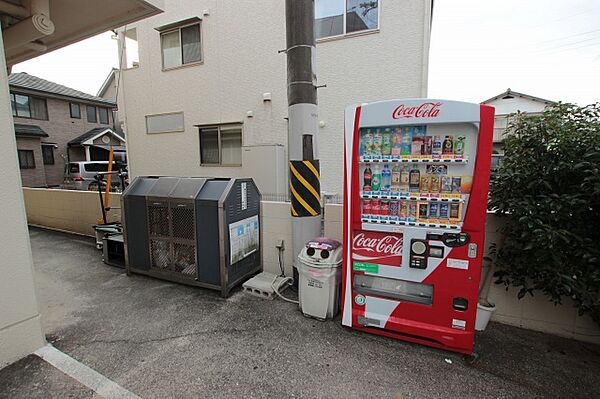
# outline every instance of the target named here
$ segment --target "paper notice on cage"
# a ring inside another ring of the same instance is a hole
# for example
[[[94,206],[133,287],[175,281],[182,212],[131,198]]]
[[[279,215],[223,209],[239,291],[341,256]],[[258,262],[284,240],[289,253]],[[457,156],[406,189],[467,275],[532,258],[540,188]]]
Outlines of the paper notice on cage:
[[[230,257],[230,265],[238,262],[259,249],[259,223],[258,214],[240,221],[229,224]]]
[[[447,261],[447,267],[452,268],[459,269],[468,270],[469,265],[469,261],[467,260],[454,259],[448,258]]]
[[[246,211],[248,203],[247,200],[247,184],[246,182],[242,182],[241,185],[241,209]]]

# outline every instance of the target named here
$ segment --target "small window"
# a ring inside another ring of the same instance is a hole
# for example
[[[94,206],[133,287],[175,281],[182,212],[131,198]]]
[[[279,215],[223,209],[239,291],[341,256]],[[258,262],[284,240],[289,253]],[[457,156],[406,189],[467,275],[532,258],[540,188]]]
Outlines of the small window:
[[[95,106],[88,106],[90,105],[86,106],[87,117],[87,121],[91,123],[97,123],[96,108]]]
[[[202,165],[241,166],[242,162],[241,156],[242,140],[242,125],[221,125],[223,126],[206,127],[200,128],[200,160]]]
[[[99,122],[102,124],[109,124],[109,116],[108,109],[106,108],[98,108]]]
[[[152,115],[146,115],[146,127],[147,133],[158,133],[179,132],[184,131],[184,116],[182,112],[174,113]]]
[[[377,29],[379,26],[379,0],[315,0],[315,35],[317,39],[322,38],[342,35],[355,32]]]
[[[44,165],[53,165],[55,164],[54,155],[54,146],[52,145],[42,145],[42,153],[43,161]]]
[[[202,61],[201,46],[201,37],[200,22],[195,24],[182,27],[166,32],[161,32],[161,39],[162,59],[163,69],[169,69],[188,64],[196,63]]]
[[[81,117],[80,109],[80,105],[76,103],[71,103],[69,104],[70,108],[70,114],[71,118],[73,118],[80,119]]]
[[[18,150],[18,155],[19,165],[20,169],[32,169],[36,168],[35,164],[34,151],[32,150]]]

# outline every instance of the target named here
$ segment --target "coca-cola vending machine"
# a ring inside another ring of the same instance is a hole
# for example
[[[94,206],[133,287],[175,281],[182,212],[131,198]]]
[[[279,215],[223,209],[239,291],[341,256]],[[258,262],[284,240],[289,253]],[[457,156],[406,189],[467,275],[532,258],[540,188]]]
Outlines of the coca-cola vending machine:
[[[421,99],[408,99],[366,103],[345,108],[344,262],[342,289],[343,325],[364,331],[467,354],[473,351],[475,323],[483,253],[493,133],[494,109],[485,105],[443,100]]]

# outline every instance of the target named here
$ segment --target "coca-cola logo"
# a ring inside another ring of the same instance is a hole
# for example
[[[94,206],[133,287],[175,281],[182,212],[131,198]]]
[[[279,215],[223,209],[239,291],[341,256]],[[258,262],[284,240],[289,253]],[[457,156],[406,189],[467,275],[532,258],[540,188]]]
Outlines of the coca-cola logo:
[[[393,111],[392,115],[393,119],[410,118],[436,118],[440,112],[441,102],[426,102],[416,106],[412,106],[408,107],[403,104],[401,104]]]
[[[394,258],[402,256],[403,242],[403,235],[385,235],[385,233],[369,233],[369,235],[362,232],[355,235],[353,239],[353,245],[354,259],[359,260],[371,260],[385,258]]]

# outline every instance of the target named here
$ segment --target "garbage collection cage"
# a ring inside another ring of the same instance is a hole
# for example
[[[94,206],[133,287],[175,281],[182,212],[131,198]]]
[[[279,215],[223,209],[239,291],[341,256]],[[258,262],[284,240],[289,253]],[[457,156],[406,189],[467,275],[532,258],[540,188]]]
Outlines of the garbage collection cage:
[[[232,288],[246,278],[261,270],[260,194],[252,179],[246,178],[153,177],[137,177],[122,195],[122,202],[127,272],[144,274],[172,281],[219,290],[223,296],[227,296]]]

